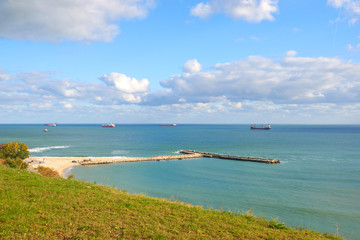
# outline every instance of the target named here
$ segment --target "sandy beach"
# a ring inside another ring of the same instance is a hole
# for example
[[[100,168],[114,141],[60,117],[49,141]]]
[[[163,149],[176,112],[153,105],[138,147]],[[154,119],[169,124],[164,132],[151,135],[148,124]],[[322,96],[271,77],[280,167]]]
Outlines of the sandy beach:
[[[65,170],[73,166],[77,166],[80,165],[79,161],[80,161],[84,158],[72,157],[30,157],[24,160],[30,163],[28,164],[34,168],[36,168],[40,166],[48,167],[58,172],[60,176],[63,176]]]
[[[183,159],[196,158],[203,157],[199,154],[188,154],[186,155],[172,155],[164,156],[142,157],[126,157],[122,158],[106,157],[49,157],[30,157],[24,160],[31,166],[34,168],[41,166],[48,167],[58,172],[60,176],[63,176],[66,169],[74,166],[85,165],[109,164],[114,163],[128,162],[149,161],[153,161],[174,160]]]

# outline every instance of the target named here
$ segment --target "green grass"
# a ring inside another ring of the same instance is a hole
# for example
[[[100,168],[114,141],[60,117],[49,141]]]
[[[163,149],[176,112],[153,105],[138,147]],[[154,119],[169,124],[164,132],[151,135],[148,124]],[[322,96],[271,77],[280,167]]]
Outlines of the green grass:
[[[276,220],[269,221],[247,214],[242,215],[234,213],[212,210],[202,209],[202,207],[138,195],[134,195],[108,187],[69,179],[44,177],[38,174],[27,171],[8,168],[0,165],[0,239],[143,239],[341,239],[340,237],[318,233],[308,230],[298,230],[287,227]]]

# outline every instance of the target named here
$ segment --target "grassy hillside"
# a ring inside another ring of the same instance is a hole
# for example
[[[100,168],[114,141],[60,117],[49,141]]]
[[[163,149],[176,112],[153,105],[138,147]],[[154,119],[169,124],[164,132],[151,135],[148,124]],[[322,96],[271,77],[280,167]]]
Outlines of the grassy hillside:
[[[297,230],[289,228],[276,221],[266,221],[250,215],[241,215],[211,210],[205,210],[199,207],[136,195],[132,195],[112,188],[78,181],[59,178],[49,178],[23,170],[18,170],[0,166],[0,239],[114,239],[119,238],[134,239],[138,238],[149,239],[298,239],[341,239],[335,236],[325,235],[307,230]]]

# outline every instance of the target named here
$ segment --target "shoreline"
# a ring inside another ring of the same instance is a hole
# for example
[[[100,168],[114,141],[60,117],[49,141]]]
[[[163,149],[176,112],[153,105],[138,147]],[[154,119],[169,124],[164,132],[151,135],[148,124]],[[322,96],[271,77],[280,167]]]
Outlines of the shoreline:
[[[65,177],[64,176],[66,169],[76,166],[89,165],[108,164],[128,162],[158,161],[173,160],[196,158],[202,157],[202,155],[196,154],[190,155],[172,155],[164,156],[142,157],[30,157],[25,160],[29,165],[35,169],[40,166],[52,168],[50,169],[57,171],[61,177]]]
[[[35,169],[41,166],[47,167],[54,170],[58,172],[61,177],[64,177],[65,170],[71,167],[76,166],[83,165],[81,166],[89,165],[110,164],[128,162],[157,161],[179,160],[186,159],[202,158],[204,157],[226,159],[230,160],[245,161],[265,163],[269,164],[280,163],[280,161],[276,159],[270,159],[247,157],[243,157],[226,155],[222,155],[213,153],[199,152],[191,150],[180,150],[179,152],[184,154],[178,155],[152,156],[153,157],[30,157],[24,160],[29,164],[29,168]]]
[[[72,157],[30,157],[24,160],[29,163],[29,166],[31,166],[35,169],[40,166],[51,168],[53,170],[57,171],[62,178],[64,176],[65,170],[74,166],[78,166],[81,164],[77,161],[84,158]],[[72,161],[76,161],[77,162],[72,162]]]

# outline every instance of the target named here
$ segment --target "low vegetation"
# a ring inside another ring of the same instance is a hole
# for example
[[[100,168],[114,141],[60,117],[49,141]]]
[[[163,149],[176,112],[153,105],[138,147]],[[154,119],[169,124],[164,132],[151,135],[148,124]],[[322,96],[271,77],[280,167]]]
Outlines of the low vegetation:
[[[288,227],[276,220],[268,221],[249,214],[240,215],[235,213],[213,210],[208,210],[195,206],[137,195],[133,195],[108,187],[69,179],[44,177],[38,174],[24,170],[10,168],[3,165],[0,168],[0,239],[140,239],[277,239],[341,239],[340,237],[318,233],[304,229],[293,229]]]
[[[29,165],[25,162],[23,160],[29,157],[29,153],[27,144],[16,142],[10,142],[6,144],[0,144],[0,165],[3,164],[9,166],[7,167],[22,169],[26,169]]]
[[[42,166],[38,166],[40,167],[36,168],[37,172],[44,176],[49,177],[60,177],[59,173],[57,171],[50,169],[52,168]]]

